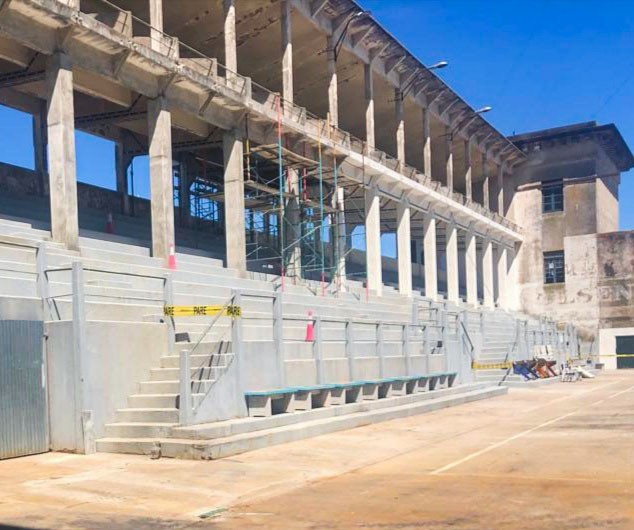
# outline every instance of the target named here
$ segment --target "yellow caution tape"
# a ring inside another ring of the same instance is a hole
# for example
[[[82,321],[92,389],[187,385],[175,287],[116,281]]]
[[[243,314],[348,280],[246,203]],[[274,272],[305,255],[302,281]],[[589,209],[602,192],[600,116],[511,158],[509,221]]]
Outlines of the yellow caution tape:
[[[633,358],[634,356],[634,354],[610,354],[606,355],[600,354],[596,357],[602,358],[607,357],[627,358]]]
[[[482,363],[472,362],[472,369],[477,370],[484,370],[505,369],[509,369],[513,366],[512,362],[496,363]]]
[[[234,318],[242,317],[241,308],[242,307],[234,305],[223,306],[219,305],[209,306],[165,306],[164,307],[164,315],[173,317],[180,316],[211,316],[220,314]]]

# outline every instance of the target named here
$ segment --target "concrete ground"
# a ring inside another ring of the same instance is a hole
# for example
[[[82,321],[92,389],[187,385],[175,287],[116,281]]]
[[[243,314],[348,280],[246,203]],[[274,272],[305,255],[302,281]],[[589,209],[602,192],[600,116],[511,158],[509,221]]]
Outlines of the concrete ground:
[[[509,395],[406,419],[401,419],[279,446],[213,462],[183,461],[132,456],[100,454],[88,457],[55,453],[0,462],[0,524],[29,528],[144,529],[169,528],[316,528],[482,529],[632,530],[634,526],[634,370],[601,374],[597,380],[510,391]]]

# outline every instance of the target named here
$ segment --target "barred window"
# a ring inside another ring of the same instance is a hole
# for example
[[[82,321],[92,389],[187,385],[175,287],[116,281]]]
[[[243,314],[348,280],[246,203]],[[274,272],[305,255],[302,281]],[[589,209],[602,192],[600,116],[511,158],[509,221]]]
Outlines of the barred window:
[[[565,268],[564,251],[556,251],[552,252],[544,252],[544,284],[550,284],[561,283],[565,282]]]
[[[562,180],[555,182],[543,184],[542,189],[542,209],[543,213],[563,211],[564,207],[563,184]]]

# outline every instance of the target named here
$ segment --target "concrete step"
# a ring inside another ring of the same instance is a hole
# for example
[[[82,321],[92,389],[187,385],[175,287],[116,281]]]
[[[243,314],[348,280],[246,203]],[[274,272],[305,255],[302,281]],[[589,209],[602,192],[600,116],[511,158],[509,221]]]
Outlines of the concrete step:
[[[165,394],[178,393],[180,390],[180,381],[178,379],[174,380],[144,381],[139,384],[140,389],[139,394]],[[199,379],[201,380],[192,381],[192,391],[195,393],[206,393],[210,386],[214,383],[215,379]]]
[[[130,408],[172,408],[176,407],[179,394],[177,393],[161,393],[159,394],[133,394],[128,397],[128,403]],[[194,404],[200,403],[205,394],[203,393],[192,394],[192,400]]]
[[[118,423],[141,423],[145,422],[156,423],[163,423],[174,424],[178,422],[178,417],[179,411],[175,408],[128,408],[124,409],[120,409],[116,411]]]
[[[474,401],[502,395],[508,391],[505,387],[479,388],[473,389],[468,387],[457,393],[452,393],[450,389],[398,397],[388,398],[372,403],[381,403],[382,408],[371,407],[371,402],[343,405],[288,415],[298,417],[298,422],[290,424],[212,439],[171,438],[166,436],[155,439],[143,436],[132,438],[125,436],[109,436],[97,441],[97,450],[103,452],[112,452],[134,454],[149,454],[156,443],[160,444],[162,455],[168,457],[210,460],[238,454],[261,448],[388,420],[416,415]],[[166,432],[164,424],[144,424],[145,431],[136,424],[119,424],[121,432],[150,432],[159,433]],[[310,413],[324,411],[329,413],[330,409],[337,410],[336,416],[301,421],[301,416],[310,418]]]

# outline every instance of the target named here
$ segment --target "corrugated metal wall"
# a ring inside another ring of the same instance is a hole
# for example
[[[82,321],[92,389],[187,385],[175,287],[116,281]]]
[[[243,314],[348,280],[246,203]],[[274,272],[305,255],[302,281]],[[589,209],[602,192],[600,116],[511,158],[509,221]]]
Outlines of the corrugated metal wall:
[[[0,459],[44,452],[48,451],[48,433],[46,391],[46,375],[43,354],[43,323],[38,321],[0,321]]]

